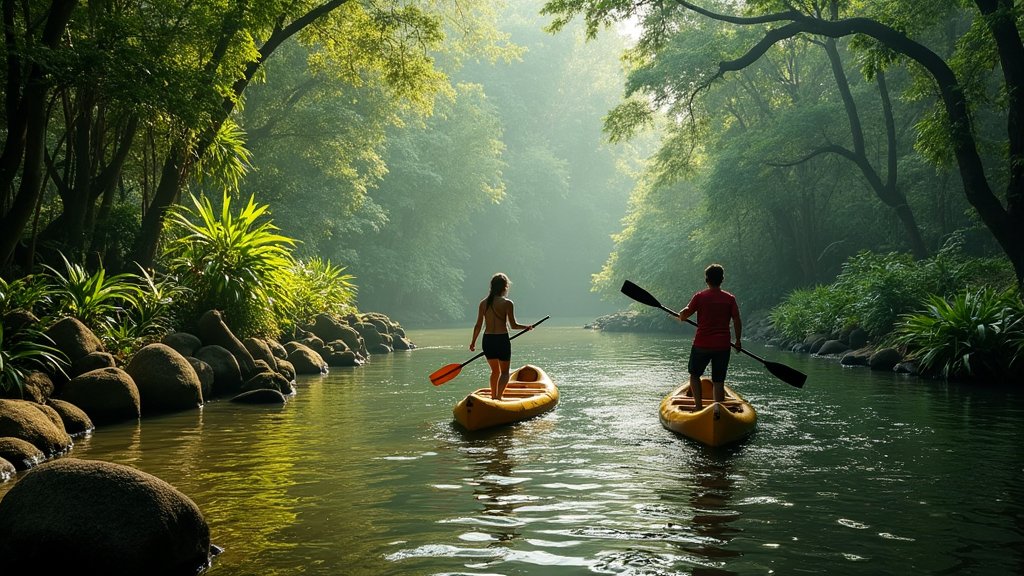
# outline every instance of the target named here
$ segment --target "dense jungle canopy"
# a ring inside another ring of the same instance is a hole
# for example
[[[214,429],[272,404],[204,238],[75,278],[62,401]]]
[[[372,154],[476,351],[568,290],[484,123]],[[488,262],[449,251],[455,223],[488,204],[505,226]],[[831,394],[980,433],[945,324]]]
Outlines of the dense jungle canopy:
[[[618,288],[626,277],[681,300],[701,285],[703,267],[714,260],[726,265],[728,286],[750,307],[770,308],[793,290],[831,282],[856,254],[896,252],[921,261],[946,250],[1005,260],[1018,287],[1024,274],[1024,233],[1020,213],[1024,182],[1024,48],[1020,39],[1022,4],[1011,0],[702,0],[698,1],[592,0],[434,2],[375,0],[158,1],[4,0],[2,153],[0,157],[0,260],[6,280],[68,260],[114,271],[171,270],[167,216],[194,195],[220,206],[223,198],[255,199],[298,258],[327,260],[352,275],[360,308],[384,311],[408,322],[465,322],[494,272],[507,272],[522,315],[587,316],[624,307]]]

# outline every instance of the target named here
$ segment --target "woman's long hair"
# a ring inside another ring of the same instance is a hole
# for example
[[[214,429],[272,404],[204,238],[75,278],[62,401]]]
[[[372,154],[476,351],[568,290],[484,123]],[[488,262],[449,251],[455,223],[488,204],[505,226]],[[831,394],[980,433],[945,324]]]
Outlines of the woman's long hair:
[[[495,297],[504,294],[510,284],[509,278],[503,273],[497,273],[490,279],[490,290],[486,300],[487,304],[487,308],[491,308]]]

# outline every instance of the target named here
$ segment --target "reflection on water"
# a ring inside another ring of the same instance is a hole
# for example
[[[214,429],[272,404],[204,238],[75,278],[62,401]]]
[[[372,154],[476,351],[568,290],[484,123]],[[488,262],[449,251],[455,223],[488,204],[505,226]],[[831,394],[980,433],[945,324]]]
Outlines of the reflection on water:
[[[740,513],[730,506],[734,481],[730,461],[731,454],[716,451],[709,454],[703,466],[694,471],[695,484],[692,490],[690,499],[693,527],[701,543],[698,547],[687,549],[691,554],[708,559],[713,565],[696,567],[693,572],[694,575],[716,575],[737,574],[736,572],[722,569],[726,564],[723,560],[740,556],[741,552],[727,548],[729,543],[741,530],[730,525],[740,517]]]
[[[591,574],[657,575],[724,574],[1020,574],[1024,565],[1024,483],[1020,481],[1024,457],[1024,397],[1009,390],[967,388],[841,368],[832,361],[762,349],[753,351],[809,373],[807,385],[799,390],[779,382],[756,363],[737,357],[730,368],[730,383],[758,408],[758,432],[736,447],[711,450],[662,429],[657,414],[660,399],[685,377],[685,336],[598,333],[553,321],[516,342],[513,360],[539,364],[553,377],[561,392],[559,407],[539,418],[504,428],[467,434],[452,422],[451,406],[487,379],[487,365],[471,364],[445,386],[431,387],[426,375],[464,356],[465,330],[410,331],[420,350],[375,357],[366,366],[299,380],[297,395],[281,408],[214,402],[200,410],[103,428],[77,441],[71,456],[127,463],[164,479],[195,500],[210,524],[213,542],[224,549],[207,576],[309,576]],[[0,496],[14,483],[0,484]]]

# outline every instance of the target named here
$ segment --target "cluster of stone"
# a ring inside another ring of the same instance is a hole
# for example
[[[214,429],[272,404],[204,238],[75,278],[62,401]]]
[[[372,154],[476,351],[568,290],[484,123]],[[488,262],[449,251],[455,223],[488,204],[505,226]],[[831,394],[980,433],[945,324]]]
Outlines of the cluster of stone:
[[[89,573],[126,574],[194,574],[209,562],[216,550],[201,512],[189,498],[161,480],[130,467],[68,457],[76,437],[93,432],[95,427],[157,414],[194,409],[215,398],[228,397],[232,402],[283,404],[296,393],[295,378],[298,374],[327,374],[330,366],[361,366],[372,355],[416,348],[399,325],[380,313],[354,314],[338,319],[322,314],[286,342],[265,338],[237,338],[218,311],[209,310],[198,319],[196,333],[174,332],[138,350],[125,363],[106,351],[100,339],[80,321],[69,316],[49,325],[45,333],[70,362],[66,370],[29,371],[18,390],[0,390],[0,483],[27,471],[0,502],[0,557],[9,571],[86,569]],[[6,328],[40,321],[21,311],[3,319]]]

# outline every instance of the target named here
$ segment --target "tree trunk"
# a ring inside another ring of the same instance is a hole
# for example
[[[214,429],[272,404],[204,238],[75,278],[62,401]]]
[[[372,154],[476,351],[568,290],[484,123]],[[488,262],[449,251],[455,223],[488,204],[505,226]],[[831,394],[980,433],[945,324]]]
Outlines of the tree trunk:
[[[6,267],[10,260],[40,196],[43,171],[47,102],[51,84],[46,71],[38,64],[32,65],[23,85],[12,85],[14,78],[21,78],[20,72],[11,69],[22,64],[8,51],[8,81],[6,98],[9,107],[17,101],[15,108],[7,108],[15,123],[8,125],[8,135],[0,161],[0,198],[6,210],[0,220],[0,268]],[[58,45],[78,0],[53,0],[47,14],[46,23],[38,44],[51,48]],[[5,42],[10,49],[14,44],[14,2],[4,1]],[[5,202],[11,198],[11,190],[18,166],[22,166],[20,187],[8,206]],[[18,100],[12,96],[19,93],[22,97]]]
[[[836,83],[847,114],[853,143],[853,159],[879,200],[893,209],[903,226],[913,255],[917,259],[927,258],[929,253],[906,197],[897,185],[897,156],[895,132],[895,124],[892,117],[892,108],[884,78],[880,72],[878,80],[886,126],[888,170],[885,181],[872,165],[867,155],[862,126],[856,104],[849,86],[849,82],[834,38],[827,38],[824,43]]]

